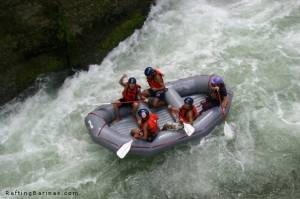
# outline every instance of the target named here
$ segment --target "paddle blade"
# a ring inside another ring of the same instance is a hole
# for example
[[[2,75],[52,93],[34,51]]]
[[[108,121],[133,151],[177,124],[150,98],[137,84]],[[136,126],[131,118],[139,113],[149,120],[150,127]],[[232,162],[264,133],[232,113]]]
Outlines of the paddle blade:
[[[130,150],[131,146],[133,142],[133,140],[130,140],[130,141],[121,146],[118,150],[116,154],[117,154],[118,157],[122,159],[127,155]]]
[[[226,138],[230,140],[234,138],[234,132],[227,122],[225,120],[224,127],[224,134]]]
[[[186,123],[182,123],[184,124],[184,130],[188,136],[190,136],[195,132],[195,128],[190,124]]]
[[[96,104],[99,106],[100,105],[109,105],[113,103],[106,102],[102,102],[104,103],[100,103]]]

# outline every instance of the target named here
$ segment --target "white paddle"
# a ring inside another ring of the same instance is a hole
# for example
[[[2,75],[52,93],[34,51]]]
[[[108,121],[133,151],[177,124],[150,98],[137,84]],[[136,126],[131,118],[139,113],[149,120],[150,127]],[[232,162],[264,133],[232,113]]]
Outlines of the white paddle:
[[[135,102],[143,102],[143,100],[137,100],[135,101],[120,102],[105,102],[94,104],[89,104],[87,105],[96,106],[104,105],[117,104],[127,104]],[[82,104],[79,105],[86,105],[82,103]]]
[[[234,138],[234,133],[230,126],[229,125],[226,120],[226,116],[225,111],[222,106],[222,103],[219,91],[218,92],[218,96],[219,98],[221,111],[223,115],[224,119],[224,134],[227,139],[230,140]]]
[[[131,148],[133,142],[132,138],[130,141],[124,144],[118,149],[117,153],[116,153],[118,157],[122,159],[127,155]],[[184,130],[188,136],[190,136],[195,132],[195,128],[190,124],[186,123],[183,123],[184,126]]]
[[[183,123],[184,127],[184,130],[188,136],[190,136],[195,132],[195,128],[190,124],[186,123]]]
[[[227,139],[230,140],[234,138],[234,133],[230,126],[229,125],[225,119],[224,128],[224,134]]]
[[[118,157],[122,159],[127,155],[131,148],[133,142],[132,138],[130,141],[124,144],[118,149],[117,153],[116,153]]]

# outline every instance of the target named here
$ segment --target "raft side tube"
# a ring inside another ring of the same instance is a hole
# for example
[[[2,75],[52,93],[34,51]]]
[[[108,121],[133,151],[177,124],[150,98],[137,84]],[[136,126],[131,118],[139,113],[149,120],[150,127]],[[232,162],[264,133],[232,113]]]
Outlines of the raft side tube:
[[[129,154],[133,154],[146,156],[150,156],[158,153],[182,143],[184,143],[190,140],[203,137],[209,134],[216,126],[224,121],[224,117],[221,111],[220,107],[215,107],[205,112],[194,121],[193,125],[195,129],[195,133],[191,136],[187,136],[183,130],[175,131],[161,131],[152,143],[140,140],[136,140],[131,137],[130,133],[130,129],[135,126],[130,115],[131,111],[129,107],[124,107],[120,109],[121,117],[124,119],[119,122],[111,125],[111,123],[115,116],[112,104],[104,106],[101,106],[88,115],[85,120],[85,123],[94,141],[107,148],[115,152],[120,147],[132,139],[134,140]],[[196,76],[190,77],[167,83],[166,101],[171,105],[179,108],[183,103],[183,98],[187,96],[194,96],[195,100],[199,103],[203,97],[203,95],[207,95],[208,91],[208,84],[210,76],[206,75],[198,75]],[[168,112],[167,107],[151,109],[145,103],[140,103],[139,108],[146,108],[158,114],[160,120],[158,121],[160,127],[166,122],[172,122],[173,120]],[[228,113],[230,108],[233,95],[233,92],[229,89],[227,89],[228,93],[228,99],[229,103],[225,113]],[[91,122],[96,127],[92,129],[89,127]],[[102,126],[107,123],[109,125]]]

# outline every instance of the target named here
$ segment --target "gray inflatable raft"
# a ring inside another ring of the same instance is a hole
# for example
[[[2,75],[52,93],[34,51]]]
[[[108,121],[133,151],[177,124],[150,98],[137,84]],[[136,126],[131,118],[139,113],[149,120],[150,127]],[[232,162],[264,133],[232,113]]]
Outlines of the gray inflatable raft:
[[[131,129],[136,128],[137,125],[130,113],[130,108],[125,107],[120,109],[120,114],[122,118],[118,123],[111,124],[115,116],[112,105],[103,105],[98,107],[87,115],[85,119],[85,123],[92,138],[95,142],[115,152],[124,144],[130,141],[132,138],[130,134]],[[134,140],[131,148],[129,154],[148,156],[156,154],[176,145],[198,138],[202,138],[207,135],[213,130],[215,126],[223,122],[224,119],[220,107],[215,107],[205,112],[195,120],[193,124],[195,131],[192,136],[187,136],[183,130],[175,131],[160,131],[159,133],[153,142],[148,142],[141,140]],[[199,75],[190,77],[167,83],[166,101],[170,104],[176,107],[181,107],[183,100],[187,95],[194,99],[194,103],[197,107],[198,111],[201,109],[200,102],[204,100],[208,93],[208,84],[210,76],[204,75]],[[155,109],[149,108],[145,103],[140,103],[140,108],[147,108],[158,115],[159,119],[158,121],[160,129],[167,122],[172,122],[174,121],[166,107]],[[233,92],[227,88],[229,105],[227,106],[226,113],[229,111],[233,95]]]

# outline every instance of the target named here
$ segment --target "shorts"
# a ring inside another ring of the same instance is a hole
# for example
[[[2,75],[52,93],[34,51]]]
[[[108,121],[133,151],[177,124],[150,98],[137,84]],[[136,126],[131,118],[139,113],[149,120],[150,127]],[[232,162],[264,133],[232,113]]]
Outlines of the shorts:
[[[131,102],[127,103],[121,103],[118,105],[119,109],[121,107],[132,107],[133,103],[134,102]],[[120,98],[119,101],[121,102],[125,102],[127,101],[123,98]]]
[[[210,99],[211,98],[206,98],[205,102],[203,102],[201,103],[202,107],[201,113],[202,112],[206,111],[212,108],[220,105],[219,101]]]
[[[157,135],[158,134],[152,134],[148,136],[146,140],[148,142],[153,142]]]
[[[148,136],[145,141],[149,142],[153,142],[157,135],[157,132],[156,134],[152,134],[148,135]],[[143,136],[143,132],[140,128],[140,136]],[[132,132],[131,135],[132,136],[134,137],[134,135]]]
[[[153,89],[148,89],[148,91],[150,95],[150,97],[157,98],[159,98],[159,100],[163,100],[164,102],[165,98],[165,92],[168,90],[164,89],[156,91],[151,90]]]

